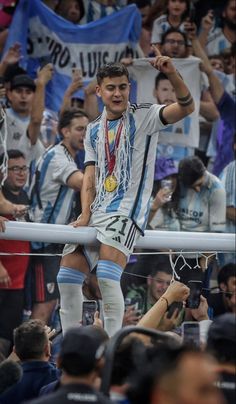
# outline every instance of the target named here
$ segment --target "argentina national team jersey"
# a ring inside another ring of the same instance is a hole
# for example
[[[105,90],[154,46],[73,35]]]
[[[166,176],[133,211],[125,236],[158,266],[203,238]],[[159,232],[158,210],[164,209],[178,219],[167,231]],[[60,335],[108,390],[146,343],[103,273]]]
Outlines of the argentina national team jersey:
[[[179,210],[178,214],[182,232],[183,231],[210,232],[225,232],[226,208],[226,198],[225,191],[221,182],[217,177],[207,171],[205,174],[205,181],[199,193],[190,188],[187,188],[180,184],[180,193]]]
[[[130,179],[129,185],[125,190],[118,185],[118,192],[114,192],[114,197],[111,201],[108,206],[104,207],[102,203],[93,214],[107,213],[107,215],[116,213],[131,218],[139,229],[143,232],[146,226],[149,210],[151,192],[153,187],[154,169],[158,136],[159,130],[163,129],[165,126],[160,117],[160,112],[164,107],[163,105],[151,104],[131,104],[129,111],[130,139],[129,137],[131,158],[129,167],[128,167]],[[99,166],[99,161],[97,161],[96,144],[101,116],[96,120],[88,125],[85,142],[85,166],[93,164]],[[114,145],[115,136],[120,123],[120,119],[116,120],[108,121],[108,133],[109,145],[111,152]]]
[[[36,172],[33,177],[31,186],[29,192],[32,202],[30,212],[30,217],[33,222],[44,223],[67,224],[70,216],[74,194],[74,190],[68,187],[67,183],[68,177],[78,170],[73,158],[64,145],[60,143],[47,151],[39,161]]]
[[[231,46],[231,44],[225,36],[221,28],[213,28],[209,33],[206,46],[207,53],[209,56],[213,55],[217,55],[219,54],[226,49],[229,49]]]

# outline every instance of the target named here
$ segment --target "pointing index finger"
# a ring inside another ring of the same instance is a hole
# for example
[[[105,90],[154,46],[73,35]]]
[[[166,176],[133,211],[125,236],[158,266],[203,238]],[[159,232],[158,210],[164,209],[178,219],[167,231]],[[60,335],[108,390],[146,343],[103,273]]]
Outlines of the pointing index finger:
[[[160,51],[156,45],[154,44],[152,44],[152,47],[157,57],[158,56],[162,56]]]

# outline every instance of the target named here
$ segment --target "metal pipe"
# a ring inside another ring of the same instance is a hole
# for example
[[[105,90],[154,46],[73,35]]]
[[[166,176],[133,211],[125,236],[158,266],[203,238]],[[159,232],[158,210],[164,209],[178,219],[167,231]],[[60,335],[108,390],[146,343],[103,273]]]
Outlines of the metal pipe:
[[[235,251],[235,234],[231,233],[213,233],[191,232],[182,232],[147,230],[144,237],[140,237],[137,243],[137,248],[141,248],[149,250],[166,249],[182,250],[187,251]],[[74,228],[69,225],[62,225],[12,221],[8,221],[6,224],[6,231],[0,234],[0,239],[17,240],[23,240],[63,244],[67,243],[92,244],[96,244],[96,230],[91,227],[84,227]]]

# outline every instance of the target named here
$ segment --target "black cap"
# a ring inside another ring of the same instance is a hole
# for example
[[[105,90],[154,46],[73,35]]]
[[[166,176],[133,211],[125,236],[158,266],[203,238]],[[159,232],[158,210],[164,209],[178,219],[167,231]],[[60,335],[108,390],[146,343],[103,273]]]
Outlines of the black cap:
[[[215,318],[212,323],[208,331],[208,342],[216,340],[221,340],[230,341],[236,343],[236,318],[235,314],[231,313],[225,313]]]
[[[86,370],[87,372],[93,370],[97,360],[96,353],[98,349],[108,338],[106,332],[101,328],[91,325],[89,326],[80,326],[71,328],[67,330],[62,341],[59,355],[62,360],[62,369],[63,367],[63,359],[67,357],[73,356],[73,358],[77,360],[78,364],[77,366],[78,368]],[[65,370],[70,374],[70,365],[67,365]]]
[[[34,92],[36,88],[36,86],[34,80],[29,76],[25,74],[21,74],[13,77],[12,81],[11,79],[10,88],[11,90],[15,89],[19,87],[26,87],[32,89]]]

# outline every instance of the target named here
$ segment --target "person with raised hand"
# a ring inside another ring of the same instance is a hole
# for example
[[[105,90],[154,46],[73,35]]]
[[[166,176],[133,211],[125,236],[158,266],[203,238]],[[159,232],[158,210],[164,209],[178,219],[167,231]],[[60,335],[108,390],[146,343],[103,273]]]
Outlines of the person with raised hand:
[[[82,285],[86,276],[97,264],[97,277],[104,305],[104,315],[105,329],[111,337],[121,327],[124,313],[124,300],[120,285],[121,275],[140,235],[144,233],[149,212],[150,200],[153,184],[156,149],[159,131],[168,125],[182,119],[194,111],[194,101],[188,88],[172,63],[171,58],[161,55],[158,49],[153,47],[156,57],[151,63],[154,68],[166,74],[174,87],[176,93],[177,101],[170,105],[148,104],[129,104],[130,89],[129,74],[126,67],[120,63],[109,63],[98,69],[97,76],[96,94],[102,99],[104,106],[102,114],[88,126],[85,141],[85,171],[81,193],[82,207],[82,215],[73,223],[73,227],[92,226],[97,230],[98,247],[67,244],[64,249],[58,279],[61,301],[61,317],[63,333],[71,326],[80,322],[82,314]]]

